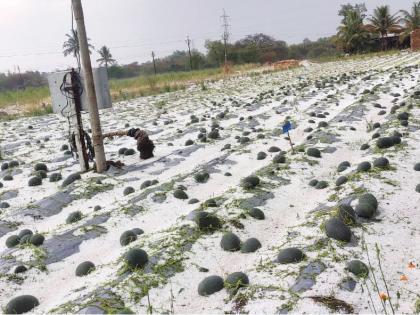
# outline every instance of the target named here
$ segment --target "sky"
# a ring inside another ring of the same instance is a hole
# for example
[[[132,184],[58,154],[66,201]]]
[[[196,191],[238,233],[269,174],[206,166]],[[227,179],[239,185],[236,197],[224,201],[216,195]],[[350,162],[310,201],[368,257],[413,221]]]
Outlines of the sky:
[[[306,38],[313,40],[334,34],[341,18],[337,14],[341,4],[364,2],[362,0],[185,0],[82,0],[84,10],[87,33],[96,49],[104,45],[110,47],[112,55],[121,65],[136,61],[141,62],[149,61],[153,50],[158,58],[171,54],[175,50],[185,50],[187,35],[193,42],[193,47],[204,52],[204,43],[206,39],[220,39],[222,34],[221,17],[224,9],[229,18],[231,41],[235,41],[249,34],[264,33],[289,43],[297,43]],[[18,65],[22,71],[35,70],[46,72],[72,67],[75,63],[74,58],[62,56],[62,45],[65,40],[65,34],[71,31],[71,0],[0,0],[0,72],[16,71]],[[377,5],[390,5],[391,13],[402,9],[409,10],[414,0],[366,0],[365,2],[369,15]],[[98,55],[95,51],[92,55],[92,61],[95,66]]]

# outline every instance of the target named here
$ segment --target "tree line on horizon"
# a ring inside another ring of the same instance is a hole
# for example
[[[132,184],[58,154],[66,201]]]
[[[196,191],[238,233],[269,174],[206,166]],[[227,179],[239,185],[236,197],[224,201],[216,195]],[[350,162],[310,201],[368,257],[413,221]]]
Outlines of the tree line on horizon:
[[[288,45],[285,41],[279,40],[263,33],[248,35],[236,42],[227,44],[227,54],[230,64],[242,64],[251,63],[262,64],[287,59],[318,59],[346,54],[373,52],[395,48],[406,48],[409,44],[409,35],[415,29],[420,28],[420,2],[414,2],[410,11],[402,10],[392,13],[388,5],[379,6],[375,8],[372,14],[368,16],[365,3],[341,5],[338,15],[342,18],[336,35],[315,40],[304,39],[301,43]],[[156,68],[159,73],[194,70],[219,67],[224,65],[224,44],[222,40],[207,40],[205,43],[206,53],[201,52],[195,49],[191,50],[191,64],[188,51],[176,50],[171,55],[155,59]],[[154,73],[154,66],[152,61],[141,63],[135,62],[123,65],[119,65],[112,55],[110,49],[106,46],[102,46],[98,51],[100,58],[96,60],[99,65],[107,67],[110,78],[120,79],[133,77],[141,75],[150,75]],[[46,86],[46,74],[35,71],[21,73],[0,73],[0,91],[12,90],[28,87]],[[79,48],[77,31],[72,30],[70,34],[66,34],[66,40],[63,45],[63,56],[72,56],[79,60]],[[94,46],[89,43],[90,51],[95,50]]]

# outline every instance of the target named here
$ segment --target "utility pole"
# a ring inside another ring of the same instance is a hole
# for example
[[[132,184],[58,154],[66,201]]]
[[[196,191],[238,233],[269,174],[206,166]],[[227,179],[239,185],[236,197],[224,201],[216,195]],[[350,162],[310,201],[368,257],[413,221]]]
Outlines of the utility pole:
[[[224,9],[222,17],[221,15],[223,31],[222,38],[224,45],[224,68],[226,73],[228,69],[227,66],[227,44],[229,40],[230,35],[229,30],[230,25],[228,20],[229,18],[228,14],[227,16]]]
[[[156,67],[155,58],[155,54],[153,50],[151,55],[152,55],[153,62],[154,72],[155,76],[157,74]]]
[[[96,170],[99,174],[106,170],[106,160],[101,127],[98,108],[95,87],[94,83],[91,63],[86,31],[84,20],[84,16],[82,7],[81,0],[72,0],[72,6],[74,15],[77,25],[78,36],[79,40],[80,52],[85,81],[89,110],[90,121],[92,132],[92,140],[95,154],[96,164]]]
[[[186,42],[188,46],[189,57],[190,71],[192,71],[193,70],[192,65],[192,58],[190,46],[191,45],[191,41],[188,35],[187,38]]]

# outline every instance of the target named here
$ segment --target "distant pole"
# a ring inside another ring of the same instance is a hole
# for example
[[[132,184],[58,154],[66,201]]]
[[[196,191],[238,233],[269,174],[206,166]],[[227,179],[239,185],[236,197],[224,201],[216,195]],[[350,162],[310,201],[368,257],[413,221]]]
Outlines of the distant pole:
[[[81,0],[72,0],[72,5],[74,16],[76,21],[79,40],[80,52],[86,87],[87,96],[89,108],[89,113],[92,132],[92,140],[95,154],[96,164],[96,170],[99,174],[106,170],[106,160],[103,141],[96,94],[93,76],[87,37]]]
[[[191,41],[188,35],[187,38],[186,42],[188,46],[189,57],[190,71],[192,71],[193,70],[192,65],[192,58],[190,46],[191,45]]]
[[[154,72],[155,76],[157,74],[156,67],[155,58],[155,54],[153,50],[151,55],[152,55],[153,62]]]
[[[223,35],[222,33],[222,38],[224,45],[224,64],[225,72],[227,69],[227,61],[228,63],[227,54],[227,44],[229,40],[230,35],[229,30],[230,25],[229,25],[228,21],[229,17],[230,16],[226,15],[225,10],[223,10],[223,15],[221,16],[222,22],[222,26],[224,30]]]

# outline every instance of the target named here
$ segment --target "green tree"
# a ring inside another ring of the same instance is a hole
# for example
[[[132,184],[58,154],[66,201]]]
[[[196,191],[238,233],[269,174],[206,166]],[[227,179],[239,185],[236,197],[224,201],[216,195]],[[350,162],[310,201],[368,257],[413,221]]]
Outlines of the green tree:
[[[224,60],[224,46],[222,42],[223,41],[217,40],[213,41],[209,40],[205,40],[205,47],[207,50],[207,58],[209,63],[213,66],[220,66],[223,64]]]
[[[105,64],[105,68],[108,69],[108,65],[113,65],[117,62],[116,61],[113,57],[108,47],[104,46],[99,49],[98,51],[100,58],[96,60],[101,66]]]
[[[355,5],[349,4],[341,5],[341,7],[338,13],[339,16],[342,16],[341,24],[344,24],[346,18],[350,13],[355,11],[363,21],[366,16],[367,9],[364,3],[360,3]]]
[[[352,53],[358,53],[364,50],[364,47],[369,39],[370,38],[369,33],[363,23],[363,16],[356,10],[350,10],[346,15],[343,23],[339,26],[338,31],[336,38],[336,41],[339,47],[343,49],[345,52]]]
[[[78,35],[77,30],[72,29],[70,34],[66,34],[67,39],[63,44],[63,52],[64,56],[72,55],[79,60],[80,50]],[[88,37],[88,41],[89,53],[94,49],[94,46],[89,43],[90,39]]]
[[[398,13],[392,14],[390,12],[389,5],[385,5],[381,6],[378,6],[374,11],[373,15],[368,19],[370,23],[366,25],[367,29],[372,33],[380,35],[382,51],[387,48],[387,43],[386,38],[389,33],[400,33],[401,27],[399,24],[400,18],[398,17]]]
[[[420,28],[420,1],[418,2],[414,2],[410,12],[403,10],[400,11],[403,16],[400,20],[403,24],[403,31],[400,36],[400,40],[402,41],[407,37],[408,37],[413,30],[418,29]]]

